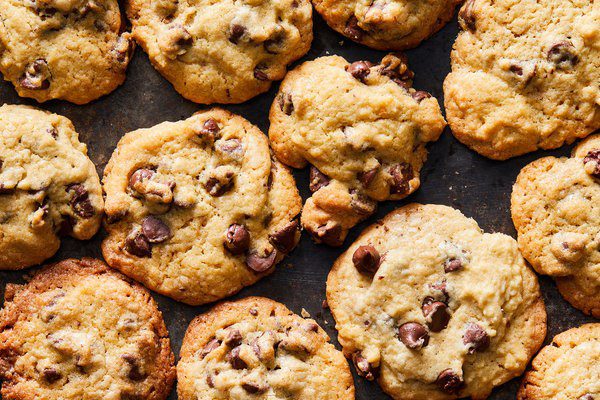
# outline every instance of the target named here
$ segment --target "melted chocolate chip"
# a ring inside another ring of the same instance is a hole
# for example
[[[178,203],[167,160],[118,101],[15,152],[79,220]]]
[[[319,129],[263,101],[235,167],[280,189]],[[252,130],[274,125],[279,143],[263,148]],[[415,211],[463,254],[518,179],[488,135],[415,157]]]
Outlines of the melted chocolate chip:
[[[476,352],[485,351],[489,347],[490,341],[489,336],[483,328],[477,324],[473,323],[469,323],[467,327],[463,336],[463,342],[468,348],[468,353],[472,354]]]
[[[411,165],[407,163],[400,163],[392,166],[389,170],[389,172],[392,178],[392,183],[390,189],[390,194],[398,194],[403,195],[407,194],[410,190],[410,186],[409,182],[414,178],[414,174],[413,169]]]
[[[151,243],[160,243],[165,241],[171,238],[172,234],[170,228],[161,220],[153,216],[147,216],[142,222],[142,230],[143,234],[147,239]]]
[[[436,380],[436,383],[441,390],[445,392],[450,394],[454,394],[461,390],[464,386],[464,382],[455,372],[450,369],[446,369],[439,374]]]
[[[574,46],[569,40],[564,40],[559,42],[552,45],[548,51],[547,56],[548,61],[552,62],[560,69],[564,69],[571,68],[578,63],[579,59],[576,53],[576,50]]]
[[[341,237],[342,231],[342,227],[336,223],[331,225],[324,225],[317,228],[315,232],[311,232],[317,241],[324,243],[331,246],[339,246],[343,243],[343,239]]]
[[[68,186],[66,190],[72,194],[70,205],[74,213],[84,219],[90,218],[95,215],[95,211],[93,206],[90,201],[88,192],[82,184],[73,184]]]
[[[140,368],[139,361],[140,361],[138,357],[134,355],[130,354],[124,354],[120,357],[124,360],[129,364],[130,369],[128,373],[128,378],[134,381],[140,381],[145,379],[147,375],[142,372]]]
[[[149,180],[155,175],[155,171],[145,168],[139,168],[135,172],[131,174],[129,181],[129,185],[132,189],[137,190],[135,189],[138,185],[144,181]]]
[[[219,132],[220,128],[218,124],[214,119],[210,118],[204,122],[202,129],[200,130],[200,134],[202,135],[209,136],[214,138]]]
[[[226,193],[233,187],[234,181],[234,173],[229,171],[222,176],[214,177],[210,177],[205,184],[205,188],[211,196],[219,197]]]
[[[231,329],[233,330],[230,330],[224,342],[227,346],[231,347],[235,347],[239,346],[242,342],[242,336],[240,331],[236,329]]]
[[[246,227],[242,225],[238,224],[232,224],[227,230],[225,237],[224,245],[232,254],[237,255],[244,253],[248,250],[250,243],[250,235]]]
[[[268,387],[260,385],[256,383],[248,382],[246,382],[241,385],[244,390],[251,394],[261,393],[266,391]]]
[[[448,260],[447,260],[445,264],[444,265],[444,270],[446,273],[458,271],[459,270],[463,267],[462,262],[460,259],[452,258]]]
[[[600,179],[600,149],[596,150],[592,150],[585,156],[583,161],[586,166],[586,171],[591,175],[595,177]],[[587,167],[589,163],[592,167]]]
[[[364,83],[366,78],[370,74],[370,69],[373,64],[368,61],[358,61],[354,62],[346,67],[346,71],[352,75],[356,79]]]
[[[424,99],[432,97],[431,96],[431,94],[425,91],[416,91],[411,93],[411,97],[419,103]]]
[[[201,359],[203,359],[209,354],[220,346],[221,342],[217,339],[213,339],[207,343],[201,351],[200,355]]]
[[[135,229],[128,235],[125,241],[125,250],[131,254],[140,257],[151,257],[152,253],[151,245],[148,239],[142,232],[140,229]]]
[[[278,104],[280,108],[280,110],[288,116],[292,114],[294,110],[294,105],[292,99],[292,95],[288,93],[284,93],[282,92],[277,98]]]
[[[367,359],[363,357],[361,353],[355,353],[352,358],[354,364],[358,375],[370,381],[374,380],[377,375],[377,370],[369,363]]]
[[[241,347],[239,346],[234,348],[227,354],[226,359],[231,365],[233,369],[239,370],[247,368],[247,364],[240,356]]]
[[[290,252],[294,247],[296,243],[296,237],[299,230],[299,225],[298,221],[294,220],[289,223],[285,226],[279,230],[268,236],[270,241],[276,249],[284,253]]]
[[[358,178],[365,188],[369,187],[372,182],[377,175],[378,171],[379,171],[379,167],[377,167],[372,169],[358,174]]]
[[[256,66],[253,73],[255,79],[262,81],[266,81],[270,80],[268,75],[264,71],[265,67],[263,66]]]
[[[357,248],[354,253],[352,257],[353,264],[359,272],[367,274],[372,274],[376,273],[379,267],[381,259],[379,252],[371,245],[365,245]]]
[[[428,345],[429,339],[429,335],[427,329],[422,325],[418,323],[414,322],[409,322],[402,325],[398,328],[398,336],[399,338],[405,346],[411,349],[419,349]]]
[[[269,255],[263,257],[258,255],[257,253],[251,253],[247,255],[246,262],[247,266],[252,270],[258,273],[261,273],[266,271],[273,267],[275,263],[277,255],[277,250],[274,249]]]
[[[447,327],[450,319],[450,315],[448,311],[448,306],[444,303],[439,301],[435,301],[432,297],[426,297],[423,302],[422,307],[422,311],[425,318],[426,318],[429,329],[433,332],[439,332]]]
[[[357,18],[353,15],[347,22],[344,30],[344,34],[353,40],[357,41],[361,41],[365,32],[358,24]]]
[[[310,172],[310,182],[309,187],[310,191],[314,193],[323,187],[327,186],[330,182],[330,178],[326,175],[321,172],[315,167],[311,165]]]
[[[240,38],[245,34],[246,30],[247,29],[243,26],[238,24],[233,24],[231,27],[230,35],[229,36],[229,40],[231,43],[238,44]]]
[[[43,59],[38,59],[28,65],[23,76],[19,80],[20,86],[26,89],[33,90],[44,90],[49,88],[50,84],[49,77],[50,79],[50,74],[47,61]]]

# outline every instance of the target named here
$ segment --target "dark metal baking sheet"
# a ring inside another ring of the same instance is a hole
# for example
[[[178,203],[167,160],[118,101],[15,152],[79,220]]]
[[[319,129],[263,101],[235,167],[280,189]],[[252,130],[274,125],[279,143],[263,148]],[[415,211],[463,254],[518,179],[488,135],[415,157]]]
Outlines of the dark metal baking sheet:
[[[510,194],[512,185],[520,169],[529,162],[546,155],[568,155],[570,146],[551,152],[538,152],[503,162],[487,160],[468,149],[453,138],[447,128],[440,140],[430,146],[429,158],[422,171],[422,187],[406,200],[381,204],[376,214],[352,230],[344,246],[336,249],[314,244],[305,233],[296,250],[268,277],[230,298],[235,299],[251,295],[265,296],[281,302],[298,314],[304,308],[325,328],[338,348],[333,319],[329,311],[322,309],[327,274],[334,260],[358,235],[361,230],[394,209],[409,202],[444,204],[460,209],[465,215],[475,218],[483,229],[489,232],[500,232],[516,237],[510,217]],[[59,100],[38,105],[32,100],[19,98],[9,82],[0,82],[0,103],[25,104],[35,105],[70,118],[89,150],[89,154],[101,174],[120,137],[125,133],[138,128],[149,127],[164,121],[174,121],[186,118],[203,107],[185,100],[151,66],[146,55],[138,48],[130,66],[125,84],[110,95],[85,106],[76,106]],[[407,52],[411,68],[416,72],[414,87],[431,93],[443,103],[442,82],[450,69],[450,52],[459,28],[455,18],[451,23],[416,49]],[[299,62],[326,55],[338,54],[352,61],[366,59],[377,63],[384,54],[353,43],[329,29],[319,16],[315,15],[315,37],[310,53]],[[548,314],[548,342],[557,333],[592,320],[573,308],[561,298],[552,280],[542,276],[540,280]],[[176,358],[187,326],[193,317],[207,310],[210,306],[192,307],[153,293],[166,320]],[[224,106],[231,111],[240,114],[258,126],[266,133],[268,129],[268,111],[279,84],[275,84],[269,92],[241,105]],[[60,251],[48,262],[74,257],[90,256],[101,258],[99,247],[104,231],[91,240],[84,242],[64,238]],[[354,375],[358,400],[389,399],[378,386]],[[520,379],[516,379],[495,390],[491,400],[514,399]],[[0,272],[0,292],[10,282],[23,282],[23,276],[38,269],[32,268],[18,272]],[[293,171],[303,198],[308,197],[308,170]],[[176,399],[175,389],[169,399]]]

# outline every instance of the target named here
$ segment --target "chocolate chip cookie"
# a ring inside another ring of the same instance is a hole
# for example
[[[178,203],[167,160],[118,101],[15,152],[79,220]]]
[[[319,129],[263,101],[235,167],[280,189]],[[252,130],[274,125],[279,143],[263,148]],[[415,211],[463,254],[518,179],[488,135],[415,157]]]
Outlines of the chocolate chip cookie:
[[[117,0],[0,0],[0,72],[4,75],[4,79],[12,82],[20,96],[32,98],[40,102],[52,99],[62,99],[78,104],[87,103],[111,92],[123,83],[132,50],[128,33],[122,33],[123,26]]]
[[[211,1],[207,0],[128,0],[127,13],[133,25],[132,35],[148,54],[153,65],[174,87],[184,97],[197,103],[240,103],[268,90],[273,82],[284,78],[287,65],[304,55],[309,50],[312,39],[312,8],[309,0],[244,0],[240,1],[228,0]]]
[[[586,136],[600,127],[600,6],[592,1],[564,0],[515,1],[511,0],[467,0],[458,14],[462,31],[455,42],[452,54],[452,71],[444,82],[445,107],[449,124],[456,138],[485,157],[502,160],[539,149],[552,149]]]
[[[144,288],[112,270],[99,260],[85,258],[81,260],[70,259],[46,267],[36,274],[28,284],[22,286],[11,284],[6,287],[4,308],[0,312],[0,376],[3,380],[1,397],[6,400],[62,399],[110,400],[129,399],[165,400],[175,379],[174,357],[171,351],[167,331],[160,312],[152,298]]]
[[[371,0],[367,1],[349,0],[313,0],[314,6],[331,28],[354,41],[379,50],[401,50],[414,47],[438,31],[453,17],[455,7],[463,0],[436,0],[424,1],[402,0]]]
[[[82,240],[91,238],[100,227],[103,203],[100,181],[94,165],[87,156],[86,145],[78,141],[78,135],[73,125],[67,118],[25,106],[3,105],[0,109],[0,269],[19,269],[40,263],[55,254],[60,245],[60,237],[66,235]]]
[[[349,400],[355,399],[353,380],[347,363],[343,355],[330,344],[327,334],[311,319],[304,319],[288,310],[283,304],[262,297],[250,297],[239,301],[223,303],[193,320],[184,337],[181,352],[181,360],[177,366],[178,382],[178,398],[182,400],[241,399],[247,398],[276,400],[281,399]]]
[[[550,345],[543,348],[533,360],[531,370],[526,374],[516,400],[549,400],[553,399],[576,400],[595,400],[600,399],[600,324],[587,324],[580,327],[571,329],[556,336]]]
[[[420,186],[419,171],[427,156],[426,144],[438,139],[445,125],[437,100],[424,91],[417,91],[411,87],[413,73],[407,68],[405,56],[389,54],[376,66],[366,60],[350,63],[338,56],[323,57],[305,63],[288,74],[282,84],[270,111],[270,127],[269,134],[275,154],[282,162],[298,169],[310,164],[310,190],[314,193],[306,202],[302,214],[302,224],[316,240],[334,246],[341,245],[349,229],[373,213],[379,201],[403,199]]]
[[[535,274],[527,267],[514,239],[499,233],[490,234],[482,232],[475,221],[447,206],[410,204],[390,213],[381,221],[365,230],[357,240],[335,263],[327,281],[327,300],[336,321],[340,342],[347,357],[352,358],[358,375],[370,380],[377,379],[384,390],[395,399],[422,399],[435,400],[469,397],[484,400],[493,388],[521,374],[531,358],[542,344],[546,331],[546,313]]]
[[[600,319],[600,135],[593,135],[578,145],[573,151],[571,158],[546,157],[535,161],[524,168],[520,173],[513,188],[511,209],[513,221],[518,232],[518,242],[523,255],[539,273],[549,275],[554,278],[561,293],[572,305],[588,314]]]
[[[105,170],[104,187],[106,193],[107,237],[101,246],[107,263],[159,293],[190,304],[208,303],[230,295],[273,271],[276,264],[296,246],[300,235],[299,224],[296,218],[301,208],[301,199],[289,170],[271,157],[267,137],[257,128],[241,117],[219,109],[199,113],[184,121],[164,123],[148,129],[143,129],[126,134],[119,143]]]

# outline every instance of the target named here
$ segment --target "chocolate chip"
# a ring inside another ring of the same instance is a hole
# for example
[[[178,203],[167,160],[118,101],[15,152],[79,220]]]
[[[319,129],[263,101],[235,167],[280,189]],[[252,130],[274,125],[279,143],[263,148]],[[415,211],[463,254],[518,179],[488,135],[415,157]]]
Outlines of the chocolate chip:
[[[130,368],[128,374],[128,378],[134,381],[140,381],[145,379],[146,375],[140,370],[139,361],[140,361],[138,357],[134,355],[130,354],[124,354],[120,357],[124,360],[129,364]]]
[[[474,13],[474,0],[467,0],[463,6],[460,10],[458,15],[460,27],[464,30],[476,31],[476,17]]]
[[[346,71],[352,75],[356,79],[364,83],[366,78],[370,74],[370,69],[373,64],[368,61],[358,61],[354,62],[346,67]]]
[[[392,177],[392,181],[390,189],[390,194],[398,194],[403,195],[408,194],[410,190],[410,186],[409,182],[414,178],[414,174],[413,169],[411,165],[407,163],[401,163],[393,165],[389,170],[389,173]]]
[[[263,44],[264,49],[270,54],[276,54],[280,53],[284,46],[286,37],[285,32],[281,31],[276,34],[272,37],[266,40]]]
[[[358,174],[358,178],[365,188],[369,187],[369,186],[377,175],[378,171],[379,171],[379,167],[377,167],[370,170],[362,172]]]
[[[285,226],[279,230],[269,235],[269,239],[275,248],[280,251],[284,253],[288,253],[295,247],[297,234],[299,230],[299,224],[297,220],[293,220]]]
[[[280,110],[288,116],[292,114],[294,110],[294,105],[292,99],[292,95],[288,93],[284,93],[282,92],[277,98],[278,104],[280,108]]]
[[[249,310],[249,313],[254,316],[257,316],[258,315],[258,311],[254,308],[253,308]]]
[[[552,45],[548,51],[547,56],[548,61],[552,62],[560,69],[565,69],[570,68],[577,64],[579,60],[574,45],[569,40],[564,40],[559,42]]]
[[[130,177],[129,181],[129,185],[132,189],[136,190],[143,181],[149,180],[155,175],[155,171],[145,168],[140,168],[135,171]]]
[[[248,250],[250,242],[250,235],[246,227],[242,225],[238,224],[231,224],[227,230],[225,237],[224,245],[232,254],[237,255],[244,253]]]
[[[377,370],[369,363],[367,359],[363,357],[361,353],[355,353],[352,358],[354,364],[358,375],[370,381],[374,380],[377,374]]]
[[[149,241],[147,237],[142,233],[141,229],[136,228],[128,235],[125,241],[125,250],[131,254],[140,257],[151,257],[152,253],[152,249]]]
[[[153,216],[147,216],[142,222],[142,231],[144,235],[150,243],[160,243],[165,241],[171,238],[172,234],[170,228],[161,220]]]
[[[82,184],[72,184],[67,187],[66,191],[73,193],[70,201],[70,205],[73,210],[75,214],[85,219],[93,217],[95,215],[95,211],[93,206],[90,201],[88,192]]]
[[[446,273],[453,272],[460,270],[463,266],[461,260],[456,258],[452,258],[448,260],[447,260],[444,265],[444,270]]]
[[[464,382],[455,372],[450,369],[446,369],[439,374],[436,380],[436,383],[441,390],[445,392],[450,394],[454,394],[461,390],[464,386]]]
[[[265,67],[263,66],[256,66],[253,73],[255,79],[262,81],[266,81],[270,80],[268,75],[264,71]]]
[[[246,262],[247,266],[252,270],[258,273],[264,272],[268,270],[274,266],[277,256],[277,250],[273,249],[273,251],[268,255],[263,257],[254,252],[247,255]]]
[[[239,39],[245,34],[246,30],[247,29],[243,26],[238,24],[233,24],[230,29],[229,40],[231,43],[238,44]]]
[[[239,346],[234,348],[227,354],[226,359],[231,365],[234,369],[239,370],[247,368],[247,364],[240,356],[241,347]]]
[[[247,383],[242,383],[242,388],[248,392],[248,393],[253,394],[265,392],[268,388],[266,386],[258,385],[260,384],[249,382],[245,382]]]
[[[406,55],[399,53],[394,54],[390,54],[384,57],[381,62],[382,67],[380,71],[381,75],[386,76],[407,91],[411,86],[411,82],[415,74],[408,68],[407,63],[408,61]]]
[[[235,347],[239,346],[242,342],[242,336],[240,331],[236,329],[231,329],[233,330],[230,330],[224,342],[227,346],[231,347]]]
[[[419,103],[424,99],[432,97],[431,96],[431,94],[425,91],[416,91],[411,93],[411,97],[416,101]]]
[[[354,189],[350,190],[351,197],[350,206],[354,211],[360,215],[369,215],[375,212],[377,206],[377,202],[369,197],[360,193]]]
[[[595,177],[600,179],[600,149],[596,150],[592,150],[584,157],[583,162],[584,163],[586,172],[591,175]]]
[[[303,325],[303,329],[309,332],[313,332],[316,333],[319,331],[319,327],[316,323],[312,321],[308,321]]]
[[[51,384],[61,379],[63,375],[54,368],[45,368],[42,373],[44,380]]]
[[[209,354],[220,346],[221,342],[217,339],[213,339],[207,343],[201,351],[200,356],[201,359],[203,359]]]
[[[309,187],[310,191],[314,193],[323,187],[327,186],[330,182],[330,178],[326,175],[321,172],[315,167],[311,165],[310,172],[310,180]]]
[[[407,347],[411,349],[419,349],[428,345],[429,339],[429,335],[427,329],[422,325],[418,323],[414,322],[405,323],[398,328],[398,335],[403,344]]]
[[[371,245],[364,245],[357,248],[353,254],[352,259],[354,265],[361,273],[372,274],[376,273],[379,267],[381,259],[379,252]]]
[[[423,314],[426,319],[429,329],[433,332],[439,332],[446,328],[450,319],[450,315],[448,311],[448,307],[445,303],[438,301],[431,297],[426,297],[423,302],[422,306],[422,310]]]
[[[232,139],[230,139],[223,141],[219,141],[219,145],[218,146],[219,150],[229,154],[236,154],[241,153],[242,148],[242,144],[240,140],[236,138]]]
[[[227,192],[233,187],[234,181],[234,175],[232,171],[227,171],[224,173],[220,174],[217,176],[211,176],[204,185],[206,189],[211,196],[217,197],[221,196]]]
[[[59,138],[58,137],[58,130],[54,127],[50,127],[52,128],[49,128],[45,131],[48,133],[55,139]]]
[[[115,45],[112,50],[113,55],[117,62],[125,66],[128,64],[131,55],[133,51],[133,47],[128,37],[121,35],[117,40]]]
[[[469,323],[467,327],[463,336],[463,342],[468,348],[468,353],[471,354],[477,352],[486,350],[489,347],[490,341],[489,337],[487,333],[482,327],[477,324],[473,323]]]
[[[44,90],[49,88],[50,84],[49,77],[50,79],[50,72],[48,66],[47,61],[43,59],[37,59],[26,67],[24,75],[19,79],[19,83],[23,88],[31,90]]]
[[[594,400],[594,396],[593,395],[588,393],[589,394],[585,394],[579,397],[578,400]]]
[[[209,136],[214,138],[219,132],[220,128],[218,124],[214,119],[210,118],[204,122],[202,129],[200,130],[200,134],[202,135]]]
[[[353,40],[358,41],[362,39],[365,32],[358,24],[357,18],[353,15],[347,22],[344,30],[344,34]]]
[[[343,239],[341,238],[342,230],[341,225],[335,223],[333,224],[329,224],[323,225],[317,228],[316,231],[312,232],[311,233],[315,239],[319,242],[325,243],[330,246],[339,246],[343,243]]]

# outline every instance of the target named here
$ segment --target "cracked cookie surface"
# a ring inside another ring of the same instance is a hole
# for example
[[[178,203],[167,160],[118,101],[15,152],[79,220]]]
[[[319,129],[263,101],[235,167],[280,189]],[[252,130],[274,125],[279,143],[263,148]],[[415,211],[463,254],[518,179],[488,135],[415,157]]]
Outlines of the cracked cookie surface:
[[[38,264],[55,254],[60,245],[60,236],[68,235],[81,240],[89,239],[99,230],[103,209],[102,191],[99,178],[93,163],[87,156],[87,147],[80,141],[73,125],[67,118],[25,106],[3,105],[0,110],[0,269],[18,269]]]
[[[128,33],[122,33],[121,16],[117,0],[0,0],[0,68],[5,80],[11,81],[20,96],[32,98],[40,102],[52,99],[62,99],[78,104],[85,104],[111,92],[123,83],[132,48]]]
[[[522,253],[538,273],[549,275],[555,279],[560,292],[573,306],[600,319],[600,135],[592,135],[574,149],[571,158],[544,157],[526,166],[520,173],[513,188],[511,206],[512,218],[518,233],[518,241]]]
[[[312,39],[312,8],[309,0],[245,0],[241,1],[227,0],[212,1],[204,0],[128,0],[128,15],[133,25],[132,35],[148,54],[153,65],[174,87],[184,97],[197,103],[240,103],[268,90],[273,82],[283,78],[287,70],[287,65],[304,55],[309,50]]]
[[[329,343],[329,338],[313,319],[304,319],[288,310],[283,304],[262,297],[250,297],[234,302],[225,302],[193,320],[184,337],[181,353],[181,360],[178,365],[178,397],[183,400],[244,399],[282,399],[351,400],[355,399],[353,381],[347,362],[342,354]]]
[[[462,0],[428,0],[424,1],[402,0],[312,0],[315,7],[331,28],[354,41],[379,50],[401,50],[415,47],[423,41],[441,29],[453,16],[455,7]]]
[[[317,241],[333,245],[341,245],[349,229],[374,212],[378,201],[403,199],[420,186],[419,172],[427,156],[426,144],[438,139],[445,125],[437,100],[425,92],[411,88],[413,73],[407,68],[405,56],[388,54],[377,66],[365,61],[350,63],[338,56],[323,57],[305,63],[289,73],[284,80],[270,111],[270,125],[269,136],[275,153],[282,162],[298,169],[311,164],[311,197],[307,200],[302,213],[302,224]]]
[[[202,304],[228,296],[253,283],[273,271],[276,264],[296,246],[300,236],[299,224],[295,218],[301,210],[301,199],[289,170],[271,157],[267,137],[257,128],[241,117],[217,108],[199,113],[184,121],[163,123],[148,129],[143,129],[126,134],[119,143],[105,170],[104,181],[108,236],[101,245],[107,263],[159,293],[190,304]]]
[[[80,260],[70,259],[46,267],[37,273],[29,283],[22,286],[11,284],[6,287],[4,308],[0,312],[0,376],[3,380],[1,395],[4,400],[54,399],[109,400],[136,399],[159,400],[166,399],[175,378],[174,357],[171,351],[167,331],[160,312],[150,295],[144,288],[112,270],[99,260],[85,258]]]
[[[587,0],[530,0],[516,2],[512,0],[467,0],[459,13],[459,21],[463,30],[456,40],[452,54],[452,71],[444,81],[445,107],[449,124],[456,138],[485,157],[502,160],[536,150],[556,148],[592,133],[600,127],[600,3]]]
[[[600,398],[600,324],[595,323],[568,330],[554,337],[552,344],[543,348],[533,360],[531,370],[526,373],[516,400],[550,400],[554,399],[569,400],[594,400]]]
[[[357,240],[335,263],[327,281],[327,300],[335,319],[338,338],[346,356],[353,359],[358,374],[370,380],[377,379],[384,390],[395,399],[432,400],[470,397],[484,400],[493,388],[521,374],[531,358],[542,344],[546,331],[546,314],[536,275],[526,266],[514,239],[499,233],[490,234],[482,232],[475,221],[446,206],[410,204],[390,213],[380,222],[366,229]]]

